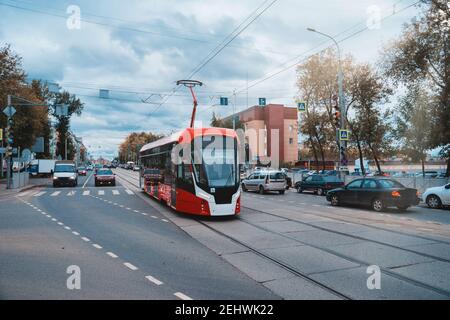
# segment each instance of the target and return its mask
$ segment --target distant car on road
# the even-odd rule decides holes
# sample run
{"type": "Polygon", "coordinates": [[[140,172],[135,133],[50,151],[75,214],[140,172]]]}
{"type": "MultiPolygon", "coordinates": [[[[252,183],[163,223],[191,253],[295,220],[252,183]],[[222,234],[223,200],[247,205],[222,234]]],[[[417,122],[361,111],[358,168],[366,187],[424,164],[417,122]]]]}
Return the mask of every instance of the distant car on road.
{"type": "Polygon", "coordinates": [[[93,170],[93,166],[91,165],[89,165],[86,167],[87,171],[92,171],[93,170]]]}
{"type": "Polygon", "coordinates": [[[87,171],[85,167],[78,167],[78,175],[82,176],[86,176],[87,175],[87,171]]]}
{"type": "Polygon", "coordinates": [[[133,171],[140,171],[140,166],[136,165],[134,166],[133,167],[133,171]]]}
{"type": "Polygon", "coordinates": [[[56,161],[53,172],[53,187],[64,186],[71,186],[75,187],[78,183],[78,176],[75,164],[73,161],[56,161]]]}
{"type": "Polygon", "coordinates": [[[385,178],[366,178],[364,179],[357,179],[351,182],[344,187],[331,190],[327,193],[327,200],[331,202],[331,205],[336,206],[344,204],[357,205],[364,205],[371,206],[373,210],[379,212],[388,207],[396,207],[400,210],[405,210],[411,206],[419,204],[420,200],[417,189],[407,188],[400,183],[394,180],[385,178]]]}
{"type": "Polygon", "coordinates": [[[418,172],[416,173],[416,177],[422,177],[424,176],[426,178],[437,178],[439,174],[437,171],[426,171],[422,172],[418,172]]]}
{"type": "Polygon", "coordinates": [[[439,208],[443,206],[450,206],[450,183],[447,184],[443,186],[428,188],[422,195],[422,199],[428,206],[429,207],[434,209],[439,208]]]}
{"type": "Polygon", "coordinates": [[[281,194],[284,194],[287,186],[286,175],[281,171],[275,170],[270,171],[261,171],[252,173],[251,175],[242,181],[241,185],[243,191],[257,191],[261,194],[271,191],[277,191],[281,194]]]}
{"type": "Polygon", "coordinates": [[[95,185],[96,187],[102,185],[109,185],[114,186],[116,185],[115,180],[115,174],[109,169],[105,169],[101,168],[103,169],[99,169],[95,175],[95,185]]]}
{"type": "Polygon", "coordinates": [[[318,195],[324,195],[330,190],[340,187],[344,186],[344,182],[335,175],[317,174],[308,176],[301,181],[296,181],[295,188],[299,194],[300,193],[306,190],[308,191],[312,191],[318,195]]]}

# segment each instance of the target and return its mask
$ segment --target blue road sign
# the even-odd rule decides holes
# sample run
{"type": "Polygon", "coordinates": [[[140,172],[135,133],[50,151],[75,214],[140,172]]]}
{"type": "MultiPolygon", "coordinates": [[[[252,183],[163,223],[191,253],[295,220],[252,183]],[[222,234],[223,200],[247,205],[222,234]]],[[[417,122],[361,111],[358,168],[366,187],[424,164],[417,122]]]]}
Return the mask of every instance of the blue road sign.
{"type": "Polygon", "coordinates": [[[347,141],[349,140],[350,132],[349,130],[341,129],[339,131],[339,139],[342,141],[347,141]]]}
{"type": "Polygon", "coordinates": [[[14,114],[15,114],[16,110],[13,106],[7,106],[3,111],[6,116],[11,118],[14,114]]]}
{"type": "Polygon", "coordinates": [[[259,98],[259,105],[261,106],[265,106],[266,104],[266,98],[259,98]]]}
{"type": "Polygon", "coordinates": [[[228,98],[226,97],[220,97],[220,105],[225,106],[229,105],[228,104],[228,98]]]}
{"type": "Polygon", "coordinates": [[[306,103],[304,102],[298,102],[297,106],[298,110],[298,112],[305,112],[306,110],[306,103]]]}

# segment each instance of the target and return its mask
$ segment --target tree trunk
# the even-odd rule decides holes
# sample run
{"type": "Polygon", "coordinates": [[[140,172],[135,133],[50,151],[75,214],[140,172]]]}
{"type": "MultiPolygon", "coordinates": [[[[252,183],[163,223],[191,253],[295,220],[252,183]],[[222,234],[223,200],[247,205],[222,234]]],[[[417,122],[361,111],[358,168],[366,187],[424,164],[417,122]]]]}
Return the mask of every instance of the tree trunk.
{"type": "Polygon", "coordinates": [[[425,179],[425,159],[422,155],[421,160],[422,170],[422,174],[425,179]]]}
{"type": "Polygon", "coordinates": [[[371,144],[372,143],[368,143],[368,145],[371,151],[379,173],[380,174],[382,173],[380,164],[378,158],[374,149],[371,144]]]}
{"type": "Polygon", "coordinates": [[[356,137],[357,146],[359,155],[360,165],[362,176],[365,176],[365,169],[364,165],[363,156],[361,145],[361,143],[358,137],[356,137]]]}
{"type": "Polygon", "coordinates": [[[316,164],[318,164],[318,158],[317,151],[314,144],[312,139],[310,135],[309,139],[311,144],[311,147],[313,151],[314,161],[315,159],[316,164]]]}

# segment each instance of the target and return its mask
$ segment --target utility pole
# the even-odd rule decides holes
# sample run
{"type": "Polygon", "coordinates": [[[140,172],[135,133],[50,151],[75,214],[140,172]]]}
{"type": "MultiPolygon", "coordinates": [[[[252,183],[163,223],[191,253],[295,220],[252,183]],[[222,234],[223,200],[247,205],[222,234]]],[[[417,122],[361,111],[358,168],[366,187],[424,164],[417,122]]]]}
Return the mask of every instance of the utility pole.
{"type": "Polygon", "coordinates": [[[236,117],[235,113],[236,103],[236,90],[234,90],[233,93],[233,130],[236,130],[236,117]]]}
{"type": "MultiPolygon", "coordinates": [[[[11,187],[11,158],[12,154],[9,153],[11,148],[10,141],[9,137],[7,137],[7,149],[6,149],[8,153],[7,154],[7,189],[10,189],[11,187]]],[[[10,107],[11,105],[11,95],[7,95],[7,107],[10,107]]],[[[9,126],[11,117],[11,116],[10,112],[9,115],[7,117],[7,126],[9,126]]],[[[9,136],[9,131],[8,134],[9,136]]]]}
{"type": "Polygon", "coordinates": [[[347,141],[340,140],[339,133],[339,129],[343,130],[346,129],[346,121],[345,123],[346,115],[346,110],[345,99],[343,91],[343,75],[341,57],[341,50],[339,45],[337,41],[333,37],[329,35],[316,30],[312,28],[307,28],[308,31],[314,32],[324,36],[332,40],[337,47],[338,55],[338,89],[339,99],[338,99],[340,114],[340,124],[338,130],[336,134],[339,148],[339,168],[347,167],[348,161],[346,157],[347,141]]]}

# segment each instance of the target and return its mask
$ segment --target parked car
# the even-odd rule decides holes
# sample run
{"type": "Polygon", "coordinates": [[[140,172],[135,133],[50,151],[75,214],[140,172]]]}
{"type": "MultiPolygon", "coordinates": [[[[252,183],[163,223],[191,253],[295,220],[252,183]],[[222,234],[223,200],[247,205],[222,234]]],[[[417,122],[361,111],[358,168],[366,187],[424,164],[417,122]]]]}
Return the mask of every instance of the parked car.
{"type": "Polygon", "coordinates": [[[418,172],[416,173],[416,177],[422,177],[424,176],[426,178],[437,178],[439,174],[437,171],[427,171],[423,172],[418,172]]]}
{"type": "Polygon", "coordinates": [[[74,161],[56,161],[53,172],[53,187],[64,186],[71,186],[75,187],[78,183],[78,175],[74,161]]]}
{"type": "Polygon", "coordinates": [[[312,191],[317,194],[321,196],[326,194],[330,190],[340,187],[344,186],[344,182],[336,176],[332,175],[325,175],[315,174],[305,178],[301,181],[296,181],[295,188],[299,194],[300,193],[306,190],[308,191],[312,191]]]}
{"type": "Polygon", "coordinates": [[[136,165],[133,167],[133,171],[140,171],[140,166],[136,165]]]}
{"type": "Polygon", "coordinates": [[[115,174],[109,169],[104,169],[102,168],[97,171],[95,175],[95,185],[96,187],[102,185],[108,185],[115,186],[115,174]]]}
{"type": "Polygon", "coordinates": [[[428,206],[429,207],[434,209],[439,208],[443,206],[450,206],[450,183],[447,184],[443,186],[428,188],[422,195],[422,199],[428,206]]]}
{"type": "Polygon", "coordinates": [[[277,191],[281,194],[284,194],[286,189],[287,184],[286,179],[286,175],[281,171],[275,170],[270,171],[265,171],[255,172],[242,181],[241,185],[244,192],[249,191],[257,191],[261,194],[271,191],[277,191]]]}
{"type": "Polygon", "coordinates": [[[87,175],[87,171],[85,167],[78,167],[78,175],[82,176],[86,176],[87,175]]]}
{"type": "Polygon", "coordinates": [[[419,204],[420,200],[417,189],[409,188],[394,180],[386,178],[366,178],[364,179],[357,179],[351,182],[344,187],[331,190],[327,193],[327,200],[331,202],[331,205],[336,206],[344,204],[357,205],[364,205],[371,206],[373,210],[379,212],[388,207],[396,207],[401,210],[405,210],[409,207],[419,204]]]}

